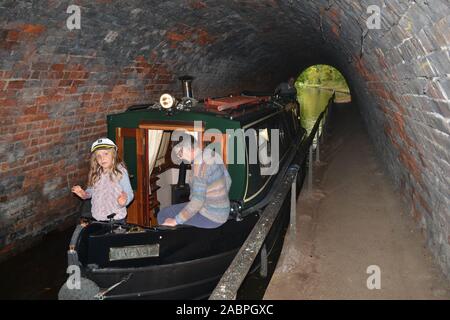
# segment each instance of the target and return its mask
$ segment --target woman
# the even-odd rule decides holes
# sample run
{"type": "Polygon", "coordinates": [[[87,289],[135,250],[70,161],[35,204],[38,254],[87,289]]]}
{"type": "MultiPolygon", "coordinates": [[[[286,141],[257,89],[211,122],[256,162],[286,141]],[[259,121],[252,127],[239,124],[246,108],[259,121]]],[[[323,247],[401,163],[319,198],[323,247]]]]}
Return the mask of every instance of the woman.
{"type": "Polygon", "coordinates": [[[157,218],[159,224],[170,226],[175,226],[180,224],[184,224],[204,228],[217,228],[227,221],[230,210],[230,203],[228,194],[231,184],[231,178],[221,158],[217,154],[213,156],[206,152],[203,153],[197,146],[193,137],[189,135],[190,138],[185,138],[173,148],[173,153],[184,162],[191,163],[192,177],[190,201],[185,203],[177,204],[162,209],[158,214],[157,218]]]}

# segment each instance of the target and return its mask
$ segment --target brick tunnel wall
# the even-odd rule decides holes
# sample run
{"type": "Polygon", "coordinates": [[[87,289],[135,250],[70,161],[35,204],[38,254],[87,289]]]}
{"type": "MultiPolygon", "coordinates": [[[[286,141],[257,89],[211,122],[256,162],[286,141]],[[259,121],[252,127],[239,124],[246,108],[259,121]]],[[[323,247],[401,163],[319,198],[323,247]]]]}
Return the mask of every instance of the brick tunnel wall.
{"type": "Polygon", "coordinates": [[[165,21],[163,13],[197,9],[188,3],[186,8],[165,4],[151,6],[152,10],[142,7],[143,1],[128,1],[129,7],[124,7],[117,1],[83,1],[73,2],[81,6],[81,30],[70,30],[66,26],[66,20],[72,15],[65,12],[72,1],[3,1],[0,10],[0,105],[1,109],[0,150],[0,259],[28,244],[23,241],[43,234],[61,225],[75,213],[80,203],[70,192],[71,185],[86,185],[89,148],[92,141],[106,134],[106,115],[122,111],[132,104],[154,102],[165,91],[179,93],[182,89],[176,77],[191,73],[199,80],[194,83],[194,93],[209,96],[238,91],[246,83],[251,84],[244,60],[238,55],[213,56],[209,49],[219,35],[212,35],[200,27],[165,21]]]}
{"type": "Polygon", "coordinates": [[[448,172],[450,168],[449,109],[449,9],[447,0],[298,1],[286,0],[174,0],[170,1],[49,0],[45,1],[4,1],[0,3],[0,122],[0,260],[18,250],[26,240],[54,229],[73,215],[79,202],[70,193],[69,186],[86,181],[88,149],[91,141],[105,133],[105,115],[124,110],[128,105],[154,101],[163,91],[179,92],[178,75],[189,74],[195,77],[194,94],[201,97],[226,94],[244,89],[268,89],[314,63],[325,63],[336,66],[347,78],[371,136],[388,171],[393,178],[413,216],[426,235],[431,249],[445,272],[450,275],[450,208],[448,172]],[[72,3],[81,7],[81,30],[69,30],[65,22],[72,14],[65,11],[72,3]],[[366,24],[368,18],[367,7],[375,4],[381,8],[381,29],[368,30],[366,24]]]}
{"type": "MultiPolygon", "coordinates": [[[[360,54],[349,64],[341,63],[349,80],[353,85],[354,95],[367,126],[368,131],[378,150],[378,154],[399,191],[407,208],[427,239],[428,245],[445,274],[450,277],[450,112],[450,62],[449,55],[450,33],[450,5],[448,1],[385,1],[382,11],[382,27],[379,31],[371,30],[361,40],[360,54]]],[[[357,38],[357,34],[351,36],[343,31],[352,29],[350,12],[357,12],[362,4],[348,3],[335,8],[339,15],[347,17],[340,19],[342,34],[338,38],[348,37],[357,38]]],[[[336,49],[344,52],[348,50],[343,42],[336,42],[336,49]]]]}

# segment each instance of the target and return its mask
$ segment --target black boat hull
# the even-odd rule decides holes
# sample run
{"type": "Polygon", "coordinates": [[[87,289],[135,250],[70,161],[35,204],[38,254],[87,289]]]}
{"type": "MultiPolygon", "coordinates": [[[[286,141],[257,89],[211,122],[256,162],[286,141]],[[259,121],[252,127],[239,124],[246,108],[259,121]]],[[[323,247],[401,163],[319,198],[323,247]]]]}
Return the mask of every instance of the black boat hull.
{"type": "Polygon", "coordinates": [[[105,295],[104,299],[150,299],[154,300],[163,299],[203,299],[208,297],[237,252],[237,250],[222,254],[194,260],[172,264],[162,265],[158,265],[149,267],[128,269],[100,269],[86,273],[86,276],[102,288],[107,288],[112,285],[119,282],[124,278],[131,274],[130,279],[105,295]]]}
{"type": "MultiPolygon", "coordinates": [[[[209,296],[237,253],[259,217],[257,214],[252,214],[240,221],[230,220],[220,228],[209,230],[188,227],[177,230],[154,230],[155,234],[167,235],[167,232],[177,233],[177,235],[172,234],[168,239],[176,238],[179,244],[181,238],[190,239],[186,254],[191,255],[195,248],[202,253],[203,257],[186,261],[175,262],[179,257],[167,256],[159,257],[159,261],[154,260],[153,265],[127,267],[123,264],[119,267],[104,266],[100,267],[92,267],[92,262],[88,256],[84,256],[82,244],[87,242],[89,237],[86,233],[80,236],[79,246],[81,260],[87,259],[81,268],[83,276],[93,281],[103,290],[107,289],[123,280],[127,279],[102,297],[106,299],[204,299],[209,296]],[[202,250],[202,247],[217,250],[217,242],[230,242],[224,244],[222,252],[218,254],[210,254],[209,250],[202,250]]],[[[290,197],[287,197],[273,226],[266,239],[265,243],[269,256],[275,244],[283,236],[289,221],[290,197]]],[[[260,260],[258,256],[251,268],[250,273],[255,272],[260,267],[260,260]]],[[[102,254],[93,249],[98,260],[102,260],[102,254]]],[[[123,261],[131,264],[134,261],[123,261]]],[[[137,240],[142,244],[142,239],[137,240]]],[[[99,242],[97,237],[95,243],[99,242]]]]}
{"type": "MultiPolygon", "coordinates": [[[[78,258],[77,264],[81,266],[82,275],[96,284],[102,292],[107,291],[101,297],[105,299],[203,299],[209,296],[245,241],[259,219],[259,215],[271,199],[271,193],[282,180],[286,172],[299,150],[305,136],[305,130],[301,129],[293,139],[292,147],[285,149],[277,176],[264,186],[263,192],[247,203],[242,199],[244,206],[241,212],[216,229],[204,229],[181,225],[173,228],[161,227],[144,229],[137,233],[130,232],[118,234],[111,231],[107,223],[93,223],[84,228],[77,237],[74,250],[78,258]],[[127,254],[138,247],[144,248],[141,252],[147,250],[153,254],[132,256],[127,254]],[[110,252],[122,252],[122,259],[112,256],[110,252]]],[[[265,240],[264,244],[270,257],[275,245],[281,242],[289,222],[290,212],[290,195],[288,194],[265,240]]],[[[305,170],[301,170],[297,180],[297,194],[303,181],[305,170]]],[[[256,271],[261,263],[258,255],[248,273],[256,271]]]]}

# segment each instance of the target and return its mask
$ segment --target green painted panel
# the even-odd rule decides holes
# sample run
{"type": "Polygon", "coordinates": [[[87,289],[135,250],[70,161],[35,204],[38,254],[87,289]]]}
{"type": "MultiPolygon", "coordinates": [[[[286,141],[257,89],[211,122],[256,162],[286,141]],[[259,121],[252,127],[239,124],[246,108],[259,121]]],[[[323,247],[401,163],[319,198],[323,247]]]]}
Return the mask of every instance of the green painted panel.
{"type": "Polygon", "coordinates": [[[137,171],[136,148],[136,140],[133,138],[125,138],[124,141],[124,161],[127,166],[129,172],[131,185],[134,190],[138,189],[137,188],[137,171]]]}
{"type": "MultiPolygon", "coordinates": [[[[180,112],[170,116],[163,112],[155,110],[138,111],[126,112],[107,116],[107,121],[108,137],[116,142],[115,131],[116,127],[127,128],[137,128],[140,122],[144,120],[167,121],[171,120],[176,121],[203,121],[205,124],[205,130],[212,128],[217,129],[223,133],[228,129],[237,129],[241,127],[239,122],[216,116],[192,112],[180,112]]],[[[246,178],[246,169],[244,164],[235,164],[228,165],[228,170],[232,179],[232,185],[229,195],[232,200],[242,199],[245,190],[246,178]]],[[[132,187],[136,190],[136,143],[131,139],[125,139],[124,144],[124,160],[128,168],[130,173],[134,178],[131,179],[132,187]]],[[[237,143],[235,146],[235,155],[237,152],[237,143]]]]}

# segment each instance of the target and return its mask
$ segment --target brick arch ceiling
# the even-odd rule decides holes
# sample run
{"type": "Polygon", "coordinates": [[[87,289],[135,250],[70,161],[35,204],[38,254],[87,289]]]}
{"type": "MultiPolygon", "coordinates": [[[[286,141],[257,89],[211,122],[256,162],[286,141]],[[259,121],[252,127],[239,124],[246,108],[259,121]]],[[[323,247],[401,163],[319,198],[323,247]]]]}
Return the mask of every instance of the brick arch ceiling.
{"type": "Polygon", "coordinates": [[[450,83],[449,78],[449,4],[447,0],[337,1],[249,0],[107,1],[3,1],[0,5],[0,35],[2,128],[2,154],[0,158],[3,198],[1,204],[4,211],[0,247],[14,248],[14,241],[50,228],[51,223],[70,213],[76,203],[68,196],[67,183],[86,173],[84,163],[88,142],[105,132],[105,114],[122,110],[129,104],[151,101],[165,91],[178,91],[177,75],[189,74],[195,76],[194,92],[198,96],[219,95],[246,89],[271,89],[280,81],[315,63],[326,63],[337,67],[347,79],[379,154],[395,181],[409,209],[427,236],[430,246],[444,269],[449,273],[450,263],[450,209],[448,173],[450,169],[449,108],[450,83]],[[67,8],[71,3],[81,6],[81,29],[70,31],[66,28],[67,8]],[[373,3],[381,7],[381,29],[366,30],[367,7],[373,3]]]}

